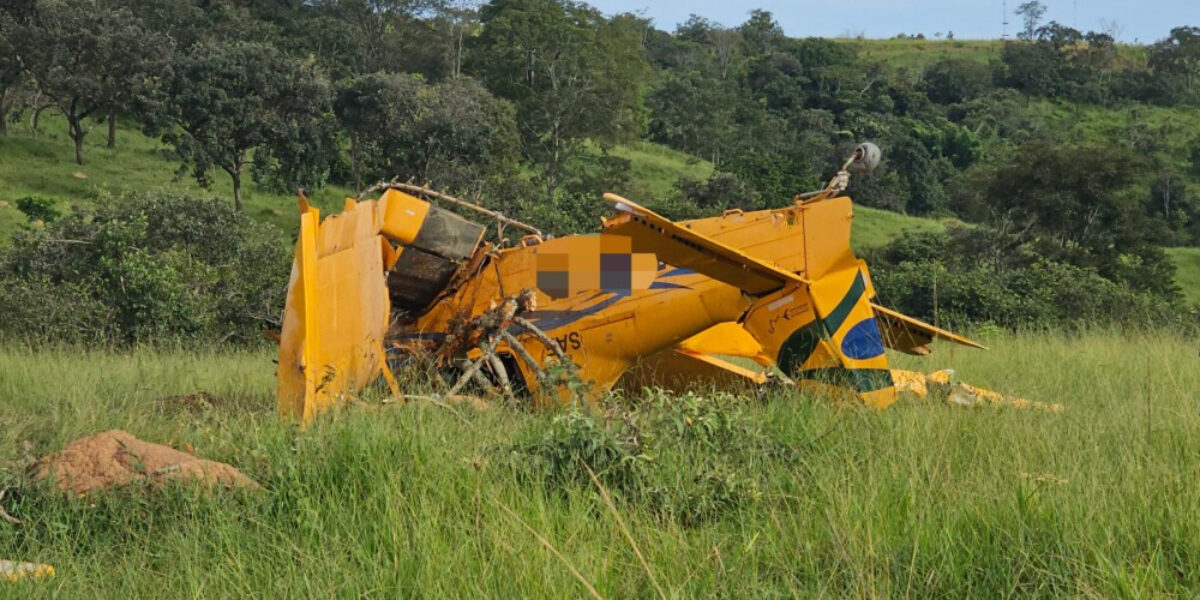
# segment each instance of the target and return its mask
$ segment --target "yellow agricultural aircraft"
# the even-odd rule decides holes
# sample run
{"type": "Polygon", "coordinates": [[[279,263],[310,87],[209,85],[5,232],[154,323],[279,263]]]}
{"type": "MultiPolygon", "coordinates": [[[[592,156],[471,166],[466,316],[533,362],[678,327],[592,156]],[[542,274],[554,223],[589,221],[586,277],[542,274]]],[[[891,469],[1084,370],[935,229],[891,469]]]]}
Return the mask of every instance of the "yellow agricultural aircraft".
{"type": "MultiPolygon", "coordinates": [[[[510,248],[484,241],[487,228],[424,199],[457,201],[427,189],[405,184],[381,184],[378,200],[346,200],[344,212],[324,219],[300,196],[301,223],[280,338],[278,397],[280,413],[303,424],[383,377],[396,397],[404,397],[391,369],[399,356],[431,359],[457,382],[441,395],[449,397],[471,384],[541,404],[566,402],[575,394],[595,398],[617,387],[659,386],[673,390],[693,386],[765,385],[771,380],[855,398],[880,409],[894,403],[898,388],[924,394],[929,386],[941,386],[966,403],[1007,401],[995,393],[950,383],[947,372],[931,375],[890,369],[884,348],[923,356],[934,338],[982,349],[970,340],[876,304],[869,270],[850,248],[853,202],[843,194],[851,172],[867,172],[879,162],[879,148],[863,143],[823,190],[797,196],[788,207],[748,212],[733,209],[711,218],[674,222],[617,195],[605,194],[616,215],[603,220],[601,233],[548,239],[532,232],[510,248]]],[[[492,213],[499,227],[529,227],[492,213]]]]}

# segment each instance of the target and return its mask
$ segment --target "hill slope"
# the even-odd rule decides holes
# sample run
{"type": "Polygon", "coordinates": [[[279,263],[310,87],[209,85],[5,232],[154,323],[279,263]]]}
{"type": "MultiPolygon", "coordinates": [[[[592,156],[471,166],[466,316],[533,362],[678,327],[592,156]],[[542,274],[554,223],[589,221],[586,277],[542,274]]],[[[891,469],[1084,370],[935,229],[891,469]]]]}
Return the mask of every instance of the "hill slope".
{"type": "MultiPolygon", "coordinates": [[[[172,190],[207,196],[230,197],[227,180],[217,176],[211,189],[205,191],[188,175],[176,176],[176,166],[161,143],[132,130],[120,129],[115,149],[104,148],[102,135],[92,135],[87,142],[87,165],[75,165],[64,121],[57,117],[44,118],[40,133],[36,136],[18,126],[11,129],[8,137],[0,137],[0,243],[5,243],[12,233],[29,224],[24,215],[17,210],[14,201],[27,196],[43,196],[57,200],[61,209],[74,204],[90,204],[127,190],[172,190]]],[[[672,193],[674,184],[682,175],[701,180],[713,172],[712,163],[653,143],[639,142],[615,148],[613,154],[631,161],[631,176],[635,185],[660,198],[672,193]]],[[[857,206],[853,245],[859,250],[882,245],[908,232],[942,230],[946,222],[915,217],[863,206],[857,206]]],[[[248,182],[244,195],[247,213],[290,232],[296,228],[294,196],[262,189],[248,182]]],[[[1200,303],[1200,248],[1179,248],[1168,251],[1179,270],[1178,281],[1190,301],[1200,303]]],[[[351,189],[329,186],[310,193],[310,200],[323,209],[338,209],[344,197],[354,195],[351,189]]],[[[1100,125],[1109,117],[1088,109],[1078,125],[1081,135],[1107,133],[1121,124],[1100,125]]],[[[1161,119],[1182,118],[1200,127],[1200,117],[1161,114],[1161,119]]],[[[1137,118],[1133,113],[1119,114],[1121,120],[1137,118]]],[[[1046,112],[1053,115],[1053,107],[1046,106],[1046,112]]]]}
{"type": "MultiPolygon", "coordinates": [[[[0,137],[0,240],[7,240],[12,233],[28,223],[15,206],[15,200],[28,196],[41,196],[58,200],[60,209],[75,204],[89,204],[125,190],[174,190],[206,196],[231,197],[229,183],[221,173],[216,175],[211,189],[204,190],[187,173],[176,177],[177,163],[171,161],[166,146],[133,130],[119,129],[116,149],[105,148],[103,135],[92,135],[86,142],[86,165],[74,164],[71,144],[65,133],[65,121],[57,117],[46,117],[37,136],[18,126],[11,129],[8,137],[0,137]]],[[[631,161],[631,177],[635,188],[645,190],[657,197],[664,197],[672,193],[676,181],[683,176],[703,180],[713,172],[711,162],[649,142],[638,142],[614,148],[612,154],[631,161]]],[[[940,229],[942,225],[938,222],[860,206],[857,212],[855,245],[861,247],[880,245],[908,231],[940,229]]],[[[243,194],[247,212],[256,218],[272,223],[290,232],[296,228],[294,195],[270,192],[249,181],[243,194]]],[[[310,200],[323,209],[339,209],[343,198],[354,195],[352,190],[338,186],[328,186],[310,193],[310,200]]]]}

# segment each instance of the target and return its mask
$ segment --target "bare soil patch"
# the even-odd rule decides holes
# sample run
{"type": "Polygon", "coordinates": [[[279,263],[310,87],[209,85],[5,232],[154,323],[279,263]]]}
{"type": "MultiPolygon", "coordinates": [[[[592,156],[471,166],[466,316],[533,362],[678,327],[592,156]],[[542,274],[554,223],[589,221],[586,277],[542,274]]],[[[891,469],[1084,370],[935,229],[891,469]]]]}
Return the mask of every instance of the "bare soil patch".
{"type": "Polygon", "coordinates": [[[258,484],[229,464],[201,459],[187,453],[162,445],[143,441],[122,430],[111,430],[76,440],[62,450],[42,457],[31,468],[35,480],[48,480],[65,493],[84,494],[143,481],[158,483],[170,481],[189,481],[208,486],[220,486],[228,488],[259,488],[258,484]]]}

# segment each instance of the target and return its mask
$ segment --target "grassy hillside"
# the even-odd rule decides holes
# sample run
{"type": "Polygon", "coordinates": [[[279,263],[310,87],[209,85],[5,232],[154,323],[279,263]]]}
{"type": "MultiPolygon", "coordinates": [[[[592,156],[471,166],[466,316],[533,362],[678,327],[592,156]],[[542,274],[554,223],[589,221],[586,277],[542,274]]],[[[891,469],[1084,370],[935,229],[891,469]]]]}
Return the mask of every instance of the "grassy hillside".
{"type": "Polygon", "coordinates": [[[1200,248],[1171,248],[1166,250],[1176,268],[1176,281],[1189,301],[1200,306],[1200,248]]]}
{"type": "Polygon", "coordinates": [[[653,457],[679,477],[628,483],[626,490],[706,489],[691,480],[707,481],[713,517],[694,524],[663,516],[660,505],[605,487],[614,497],[611,509],[587,478],[556,484],[537,463],[508,451],[513,442],[566,439],[552,433],[548,415],[505,408],[446,410],[429,405],[345,410],[302,433],[275,418],[272,395],[274,366],[268,353],[150,352],[111,354],[11,348],[1,350],[0,466],[0,487],[13,486],[2,503],[23,525],[0,524],[0,557],[54,564],[58,577],[44,582],[0,583],[0,595],[19,597],[587,597],[584,581],[604,597],[734,597],[980,597],[997,593],[1042,597],[1185,597],[1199,594],[1198,477],[1200,419],[1193,407],[1200,384],[1194,341],[1152,330],[1139,335],[1100,332],[1070,338],[1023,335],[984,336],[990,352],[937,346],[933,357],[899,359],[905,365],[954,368],[967,381],[1066,406],[1063,414],[1004,409],[966,409],[907,400],[881,413],[783,393],[761,403],[744,401],[707,424],[738,437],[731,447],[688,446],[653,457]],[[258,494],[134,491],[70,501],[16,479],[24,442],[36,456],[59,449],[72,439],[112,428],[234,464],[266,487],[258,494]],[[171,396],[209,391],[210,403],[189,405],[171,396]],[[720,458],[722,470],[704,474],[695,465],[720,458]],[[729,481],[754,483],[752,488],[723,486],[729,481]]]}
{"type": "MultiPolygon", "coordinates": [[[[1065,141],[1084,144],[1105,145],[1114,139],[1132,140],[1135,147],[1145,148],[1149,158],[1160,160],[1173,167],[1176,173],[1186,174],[1192,172],[1191,149],[1200,130],[1200,109],[1192,107],[1167,107],[1140,105],[1105,107],[1038,100],[1030,103],[1032,113],[1043,119],[1050,130],[1060,132],[1065,141]]],[[[1188,180],[1189,193],[1200,194],[1200,179],[1193,175],[1188,180]]],[[[1145,177],[1148,181],[1155,173],[1147,171],[1145,177]]]]}
{"type": "Polygon", "coordinates": [[[637,142],[629,145],[619,146],[613,149],[612,154],[631,162],[631,177],[635,185],[644,189],[657,197],[666,197],[675,192],[675,184],[683,175],[698,180],[706,180],[712,173],[714,169],[712,162],[650,142],[637,142]]]}
{"type": "MultiPolygon", "coordinates": [[[[176,177],[177,164],[171,161],[164,145],[135,131],[120,129],[116,149],[105,149],[103,132],[93,134],[87,141],[87,164],[80,166],[74,163],[70,141],[65,134],[65,121],[57,117],[45,117],[38,136],[31,135],[20,126],[13,127],[9,136],[0,138],[0,241],[28,222],[13,204],[17,199],[27,196],[45,196],[59,200],[62,207],[78,203],[90,203],[118,191],[167,189],[231,198],[229,183],[223,173],[214,173],[213,187],[208,190],[201,189],[188,173],[176,177]]],[[[639,142],[614,148],[612,154],[631,161],[632,187],[662,198],[673,193],[675,182],[683,176],[704,180],[714,171],[712,163],[653,143],[639,142]]],[[[858,210],[855,244],[862,247],[880,244],[905,231],[940,228],[936,222],[863,207],[858,210]]],[[[244,198],[248,214],[291,231],[296,227],[294,196],[261,189],[252,182],[247,182],[244,198]]],[[[312,200],[323,209],[340,209],[342,199],[353,191],[335,185],[309,193],[312,200]]]]}
{"type": "MultiPolygon", "coordinates": [[[[959,40],[935,39],[932,32],[924,32],[929,39],[872,39],[840,38],[836,41],[854,46],[861,57],[883,62],[891,66],[919,70],[935,62],[945,59],[963,59],[983,63],[999,58],[1003,42],[996,40],[959,40]]],[[[1138,45],[1119,44],[1116,48],[1121,59],[1131,62],[1145,61],[1146,47],[1138,45]]],[[[906,32],[911,36],[920,32],[906,32]]]]}
{"type": "MultiPolygon", "coordinates": [[[[91,203],[118,191],[168,189],[230,198],[229,184],[221,174],[215,174],[214,186],[203,191],[189,175],[175,176],[177,165],[170,160],[162,143],[131,130],[119,129],[117,149],[105,149],[103,135],[93,134],[87,144],[87,165],[75,165],[64,122],[58,117],[43,118],[42,132],[35,137],[17,125],[7,137],[0,137],[0,241],[28,222],[13,204],[21,197],[33,195],[57,198],[64,206],[76,203],[91,203]]],[[[1123,110],[1077,109],[1043,103],[1040,110],[1047,119],[1059,119],[1072,125],[1079,135],[1097,138],[1122,132],[1144,119],[1153,127],[1170,126],[1171,131],[1200,130],[1200,113],[1153,108],[1123,110]]],[[[659,198],[671,194],[676,181],[683,176],[704,180],[713,170],[712,163],[650,142],[615,147],[613,154],[631,161],[633,186],[659,198]]],[[[941,230],[945,223],[861,206],[856,211],[853,245],[860,249],[881,245],[907,232],[941,230]]],[[[266,191],[249,181],[244,197],[248,213],[291,232],[296,226],[294,196],[266,191]]],[[[1200,300],[1200,249],[1176,249],[1171,252],[1179,271],[1179,283],[1192,300],[1200,300]]],[[[354,192],[335,185],[309,193],[316,204],[325,209],[340,209],[341,199],[354,192]]],[[[1176,134],[1169,143],[1183,143],[1182,134],[1176,134]]],[[[873,42],[885,46],[893,41],[873,42]]]]}
{"type": "Polygon", "coordinates": [[[995,40],[881,39],[875,40],[843,38],[838,41],[853,45],[861,56],[869,60],[881,61],[895,67],[922,68],[940,60],[950,58],[970,60],[985,63],[999,56],[1001,44],[995,40]]]}
{"type": "MultiPolygon", "coordinates": [[[[65,120],[56,115],[44,115],[38,136],[34,136],[19,124],[10,128],[10,135],[0,138],[0,208],[0,239],[5,239],[26,220],[12,203],[23,196],[44,196],[60,200],[63,205],[93,202],[109,193],[130,190],[144,191],[167,189],[232,199],[231,184],[223,172],[213,172],[213,187],[207,191],[199,187],[189,173],[176,177],[177,163],[171,161],[163,144],[134,130],[119,128],[116,149],[105,149],[105,133],[100,126],[86,140],[86,165],[75,164],[71,142],[67,136],[65,120]]],[[[250,181],[245,184],[244,200],[247,212],[255,217],[291,229],[296,227],[294,195],[264,191],[250,181]]],[[[340,207],[341,200],[351,191],[331,186],[311,193],[314,202],[323,208],[340,207]]]]}

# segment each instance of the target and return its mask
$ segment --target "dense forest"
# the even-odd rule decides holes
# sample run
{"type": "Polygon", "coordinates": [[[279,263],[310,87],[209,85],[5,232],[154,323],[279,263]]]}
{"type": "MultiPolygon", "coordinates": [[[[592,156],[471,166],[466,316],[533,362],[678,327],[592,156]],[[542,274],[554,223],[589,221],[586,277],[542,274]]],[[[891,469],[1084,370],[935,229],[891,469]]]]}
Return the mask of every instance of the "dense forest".
{"type": "MultiPolygon", "coordinates": [[[[871,139],[885,151],[883,168],[853,182],[850,193],[860,204],[920,216],[957,219],[945,233],[912,234],[868,253],[884,301],[926,318],[1012,327],[1151,320],[1194,323],[1197,313],[1184,302],[1163,247],[1200,245],[1200,129],[1200,51],[1200,27],[1179,26],[1148,47],[1119,44],[1111,35],[1042,22],[1037,1],[1020,5],[1024,28],[1017,40],[993,43],[987,53],[963,53],[916,65],[890,62],[859,40],[789,39],[769,12],[753,10],[742,24],[729,28],[696,16],[668,31],[634,14],[606,16],[587,4],[558,0],[497,0],[485,3],[427,0],[8,0],[0,12],[0,134],[19,123],[34,128],[46,110],[63,115],[80,165],[88,161],[84,138],[107,134],[110,147],[121,122],[162,140],[184,175],[222,191],[236,211],[185,217],[160,214],[197,204],[166,198],[64,216],[46,199],[22,198],[20,209],[45,226],[18,233],[0,259],[0,304],[27,321],[40,293],[79,298],[72,310],[0,329],[43,332],[64,330],[131,341],[188,331],[220,339],[252,337],[256,315],[269,314],[278,294],[213,284],[200,298],[188,278],[220,279],[221,269],[261,269],[263,283],[286,277],[286,253],[269,251],[239,212],[246,181],[283,191],[335,184],[358,190],[379,179],[417,180],[471,198],[557,233],[591,230],[603,209],[598,193],[614,188],[675,218],[781,205],[797,193],[818,188],[856,143],[871,139]],[[630,161],[613,154],[614,145],[650,140],[711,162],[716,170],[706,179],[681,178],[667,195],[640,188],[629,179],[630,161]],[[1112,109],[1128,118],[1080,130],[1090,111],[1112,109]],[[144,224],[165,220],[199,230],[177,238],[144,224]],[[91,240],[88,252],[61,253],[62,240],[91,240]],[[86,314],[104,315],[115,331],[92,332],[86,314]],[[1166,122],[1148,117],[1164,109],[1183,116],[1166,122]],[[144,281],[143,292],[130,293],[128,280],[144,281]],[[214,221],[228,225],[206,239],[214,221]]],[[[971,42],[935,41],[951,51],[971,42]]]]}

